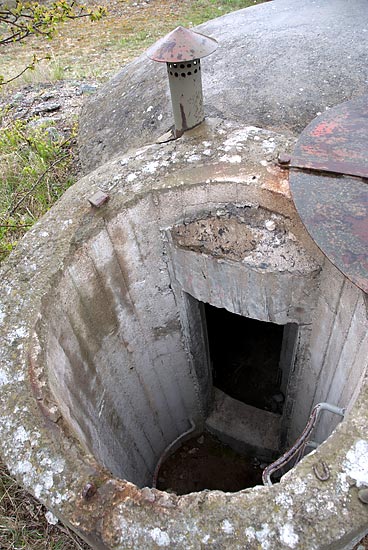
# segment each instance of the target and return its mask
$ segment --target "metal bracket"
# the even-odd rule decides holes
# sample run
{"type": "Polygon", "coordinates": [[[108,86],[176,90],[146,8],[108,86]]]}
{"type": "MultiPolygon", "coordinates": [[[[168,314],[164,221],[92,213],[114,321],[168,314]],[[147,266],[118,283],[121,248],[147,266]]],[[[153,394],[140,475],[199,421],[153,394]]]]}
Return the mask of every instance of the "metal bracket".
{"type": "MultiPolygon", "coordinates": [[[[310,441],[311,435],[315,427],[321,411],[327,411],[340,416],[343,418],[345,414],[345,409],[325,402],[321,402],[314,406],[311,413],[305,428],[300,436],[291,448],[287,451],[278,459],[266,467],[263,471],[262,478],[264,485],[268,486],[272,486],[271,476],[276,472],[287,465],[295,456],[298,463],[301,459],[305,448],[309,443],[314,447],[315,443],[310,441]]],[[[313,470],[318,479],[324,480],[328,479],[329,475],[328,467],[323,462],[324,467],[322,473],[317,470],[313,470]],[[321,479],[328,474],[326,479],[321,479]]]]}

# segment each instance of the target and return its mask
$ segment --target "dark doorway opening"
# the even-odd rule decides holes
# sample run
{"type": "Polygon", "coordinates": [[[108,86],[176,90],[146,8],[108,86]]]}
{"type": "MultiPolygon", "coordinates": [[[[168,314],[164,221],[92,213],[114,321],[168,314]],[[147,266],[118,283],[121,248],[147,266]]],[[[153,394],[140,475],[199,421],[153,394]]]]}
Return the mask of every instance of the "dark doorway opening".
{"type": "Polygon", "coordinates": [[[257,408],[281,414],[283,409],[284,395],[281,390],[283,375],[280,365],[280,358],[283,340],[284,326],[268,322],[264,322],[234,314],[224,309],[205,304],[205,310],[210,357],[213,370],[213,382],[215,386],[231,397],[257,408]]]}

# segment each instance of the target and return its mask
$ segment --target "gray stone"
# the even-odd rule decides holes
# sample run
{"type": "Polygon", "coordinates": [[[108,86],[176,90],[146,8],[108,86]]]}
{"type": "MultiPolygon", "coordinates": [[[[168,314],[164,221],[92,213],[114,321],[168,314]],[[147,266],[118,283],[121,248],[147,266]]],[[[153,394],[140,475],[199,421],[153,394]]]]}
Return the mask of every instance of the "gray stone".
{"type": "Polygon", "coordinates": [[[61,104],[56,102],[43,102],[45,103],[41,103],[35,107],[34,106],[33,113],[34,115],[41,114],[47,112],[53,112],[58,110],[61,108],[61,104]]]}
{"type": "Polygon", "coordinates": [[[359,498],[364,504],[368,504],[368,488],[363,488],[365,489],[360,489],[359,493],[358,494],[359,498]]]}
{"type": "MultiPolygon", "coordinates": [[[[229,14],[199,26],[198,30],[217,39],[220,46],[215,53],[202,60],[202,73],[205,108],[208,116],[234,119],[246,124],[298,133],[319,113],[329,107],[367,92],[368,70],[366,56],[368,41],[368,13],[366,0],[325,0],[318,2],[311,0],[274,0],[269,2],[229,14]]],[[[97,93],[85,107],[81,115],[79,140],[82,162],[86,172],[120,152],[153,141],[170,128],[173,122],[165,65],[151,61],[144,55],[129,64],[97,93]]]]}
{"type": "Polygon", "coordinates": [[[55,119],[51,117],[41,117],[29,121],[26,125],[30,128],[37,128],[44,127],[48,124],[53,124],[55,121],[55,119]]]}
{"type": "Polygon", "coordinates": [[[90,84],[84,83],[82,83],[79,87],[77,93],[80,94],[91,94],[95,93],[98,89],[98,87],[99,86],[90,84]]]}
{"type": "Polygon", "coordinates": [[[50,126],[45,129],[45,131],[48,135],[51,141],[57,142],[63,139],[63,135],[57,130],[57,128],[50,126]]]}

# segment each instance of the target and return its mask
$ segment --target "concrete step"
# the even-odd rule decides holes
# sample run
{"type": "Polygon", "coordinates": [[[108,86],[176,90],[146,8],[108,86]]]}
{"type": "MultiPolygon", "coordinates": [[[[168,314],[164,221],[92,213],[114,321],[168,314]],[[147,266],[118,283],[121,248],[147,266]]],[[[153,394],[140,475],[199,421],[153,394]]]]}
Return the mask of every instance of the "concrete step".
{"type": "Polygon", "coordinates": [[[213,406],[212,410],[206,421],[205,425],[208,431],[213,434],[224,443],[240,453],[249,454],[253,454],[262,460],[272,460],[279,456],[279,446],[280,426],[281,416],[274,413],[259,409],[241,402],[230,397],[220,390],[215,388],[213,406]]]}

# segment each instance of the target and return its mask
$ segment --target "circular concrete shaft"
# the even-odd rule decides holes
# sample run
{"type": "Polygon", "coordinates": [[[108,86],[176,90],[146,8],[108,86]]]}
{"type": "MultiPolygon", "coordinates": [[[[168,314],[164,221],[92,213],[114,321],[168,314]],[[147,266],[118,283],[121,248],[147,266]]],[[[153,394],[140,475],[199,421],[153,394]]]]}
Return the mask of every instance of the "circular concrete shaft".
{"type": "MultiPolygon", "coordinates": [[[[11,471],[28,490],[97,549],[172,548],[187,550],[217,547],[235,549],[347,548],[366,533],[368,510],[357,494],[368,482],[368,408],[366,372],[368,352],[367,311],[363,293],[341,275],[321,254],[303,229],[290,199],[285,171],[277,166],[278,153],[291,150],[294,140],[269,131],[216,120],[205,123],[178,141],[144,148],[116,158],[77,183],[26,236],[2,270],[1,316],[0,437],[1,454],[11,471]],[[202,362],[195,299],[242,315],[282,324],[290,322],[298,324],[297,376],[287,391],[290,415],[285,417],[291,441],[302,430],[314,402],[327,401],[348,408],[347,418],[335,429],[334,419],[324,418],[315,435],[323,444],[273,487],[257,487],[234,493],[208,491],[179,496],[145,486],[165,446],[190,427],[191,417],[199,428],[213,402],[202,362]],[[226,258],[226,249],[202,253],[172,239],[174,227],[210,218],[237,221],[241,236],[256,235],[254,244],[238,250],[239,257],[226,258]],[[99,208],[92,207],[88,200],[99,188],[111,198],[99,208]],[[323,460],[331,474],[327,481],[318,480],[313,471],[323,460]]],[[[237,427],[247,418],[239,414],[237,427]]],[[[226,400],[216,405],[228,407],[226,400]]]]}

